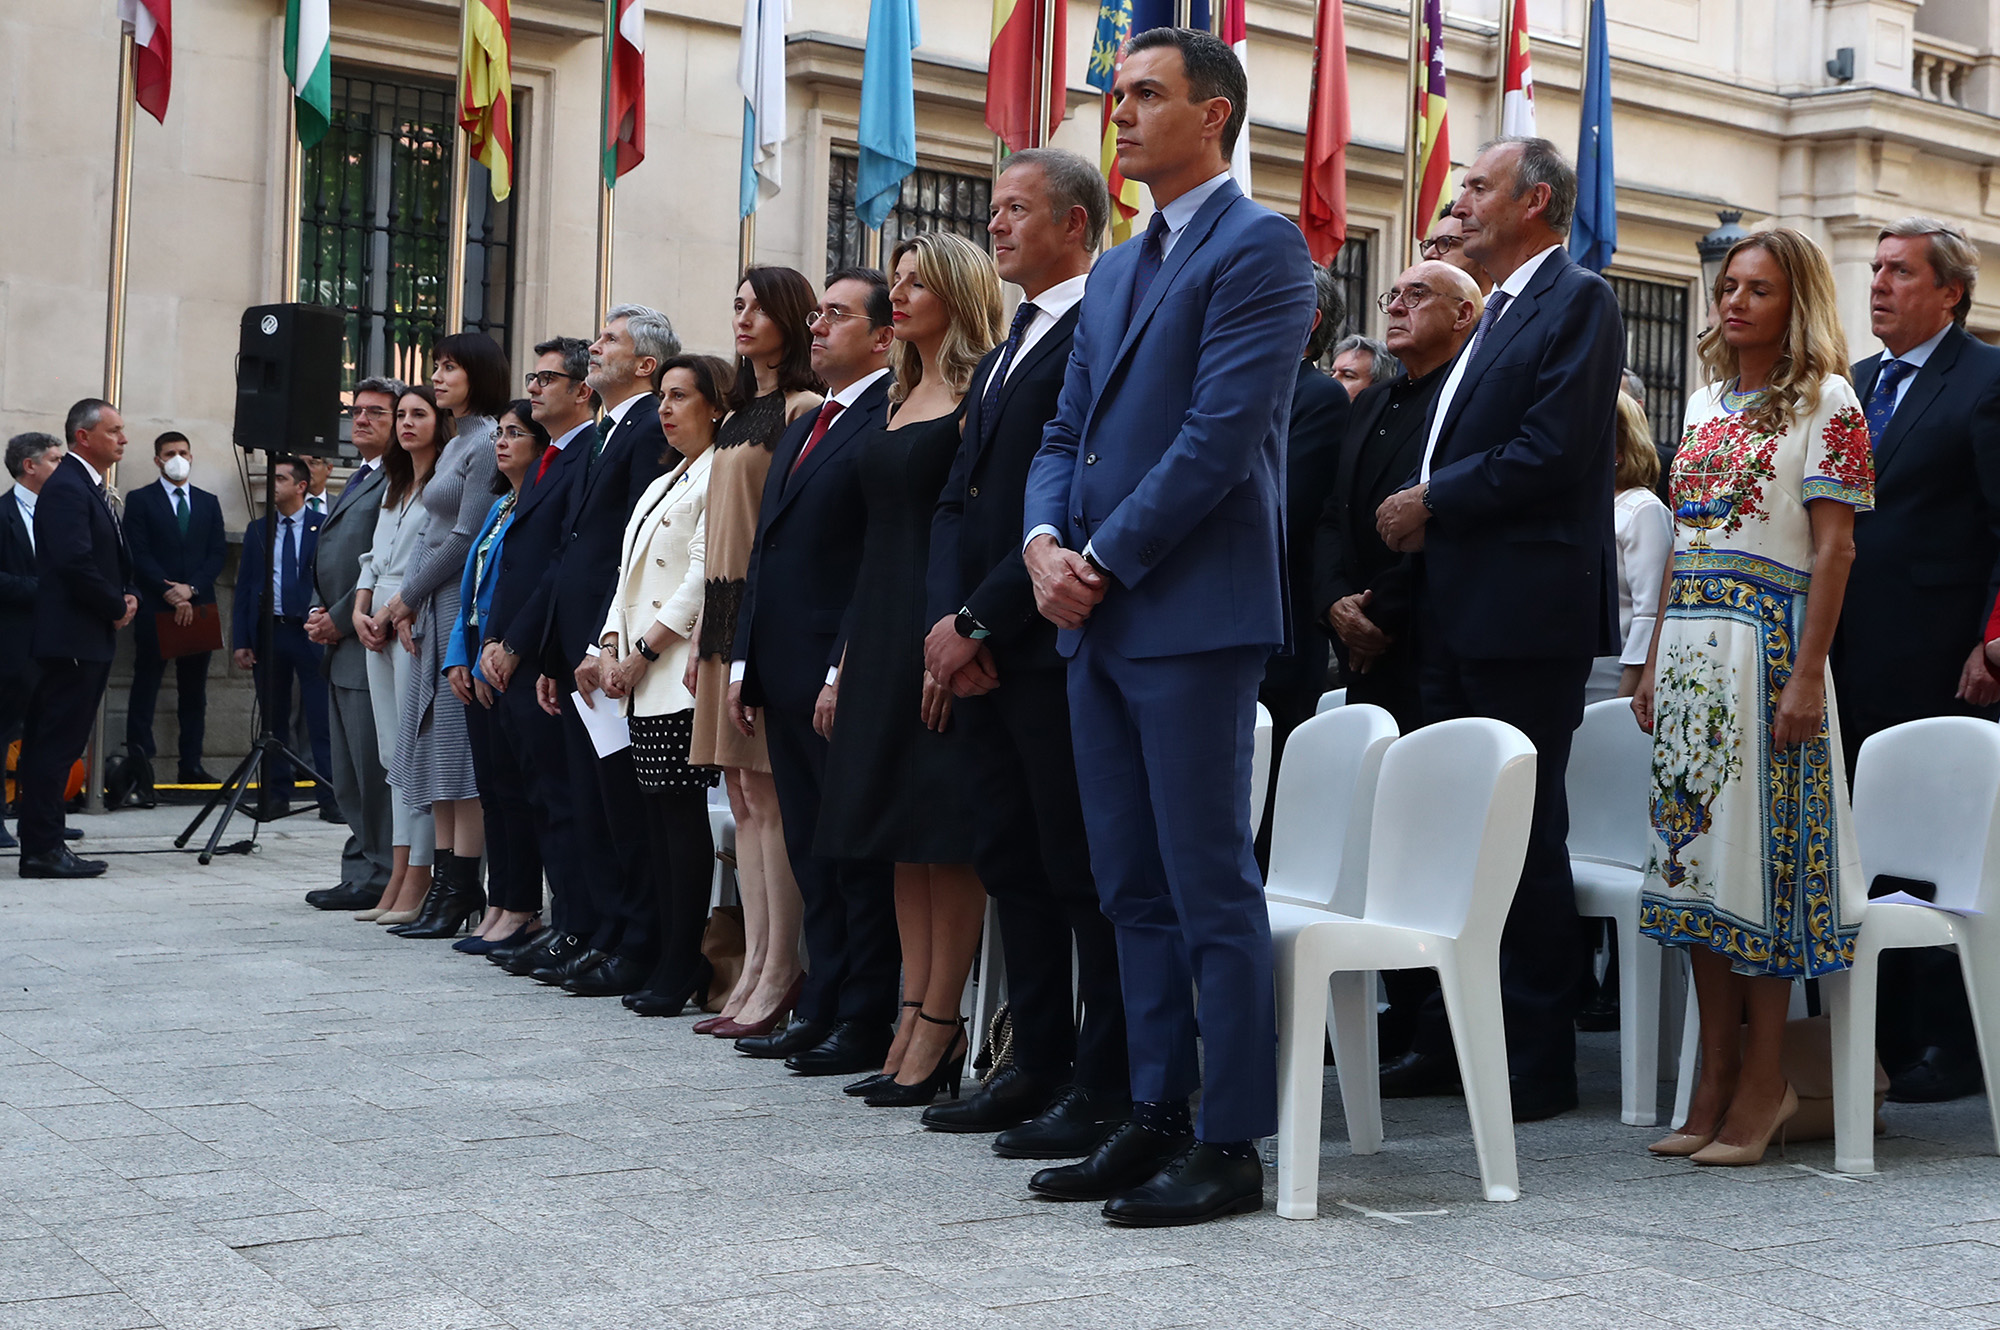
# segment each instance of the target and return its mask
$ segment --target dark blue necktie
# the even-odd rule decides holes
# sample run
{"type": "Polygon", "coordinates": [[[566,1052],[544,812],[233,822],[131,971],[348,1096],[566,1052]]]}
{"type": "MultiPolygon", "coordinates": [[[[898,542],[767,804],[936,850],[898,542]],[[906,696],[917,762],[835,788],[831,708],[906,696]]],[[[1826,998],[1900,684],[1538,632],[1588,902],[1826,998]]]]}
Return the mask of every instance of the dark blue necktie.
{"type": "Polygon", "coordinates": [[[1490,297],[1465,354],[1465,360],[1468,370],[1487,334],[1505,312],[1513,297],[1503,290],[1495,290],[1490,297]]]}
{"type": "Polygon", "coordinates": [[[1131,303],[1128,312],[1128,324],[1140,307],[1163,264],[1164,244],[1169,228],[1163,211],[1156,211],[1142,241],[1135,271],[1131,303]]]}
{"type": "Polygon", "coordinates": [[[281,589],[280,612],[286,618],[304,617],[296,603],[299,593],[299,575],[298,552],[294,534],[294,523],[296,519],[288,516],[283,520],[281,536],[281,589]]]}
{"type": "Polygon", "coordinates": [[[1865,415],[1871,441],[1871,450],[1879,447],[1896,407],[1898,388],[1904,378],[1915,371],[1915,366],[1894,358],[1889,358],[1882,361],[1865,407],[1865,415]]]}
{"type": "Polygon", "coordinates": [[[997,424],[997,403],[1001,388],[1018,353],[1023,337],[1039,308],[1031,301],[1024,301],[1018,308],[999,358],[985,386],[981,414],[981,444],[988,442],[997,424]]]}

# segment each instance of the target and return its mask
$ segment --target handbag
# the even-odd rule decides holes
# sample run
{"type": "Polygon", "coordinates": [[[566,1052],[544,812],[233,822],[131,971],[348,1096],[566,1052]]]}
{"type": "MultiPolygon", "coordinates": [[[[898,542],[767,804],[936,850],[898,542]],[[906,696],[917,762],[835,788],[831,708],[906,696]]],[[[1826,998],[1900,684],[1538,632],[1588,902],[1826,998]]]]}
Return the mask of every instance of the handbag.
{"type": "Polygon", "coordinates": [[[709,1013],[719,1013],[741,977],[745,962],[746,940],[741,906],[720,906],[712,910],[702,938],[701,953],[709,962],[714,972],[703,1007],[709,1013]]]}

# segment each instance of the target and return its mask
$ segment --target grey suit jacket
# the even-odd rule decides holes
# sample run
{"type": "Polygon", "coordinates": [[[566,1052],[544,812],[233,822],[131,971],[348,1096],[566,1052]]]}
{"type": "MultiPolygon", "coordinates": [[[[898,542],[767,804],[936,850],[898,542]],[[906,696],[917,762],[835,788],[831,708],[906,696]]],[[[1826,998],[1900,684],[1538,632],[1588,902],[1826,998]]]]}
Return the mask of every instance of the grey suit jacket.
{"type": "Polygon", "coordinates": [[[337,686],[360,689],[368,687],[365,651],[351,629],[359,560],[371,548],[386,480],[385,470],[380,466],[352,476],[320,527],[313,569],[314,601],[325,608],[342,634],[341,640],[323,653],[322,670],[329,682],[337,686]]]}

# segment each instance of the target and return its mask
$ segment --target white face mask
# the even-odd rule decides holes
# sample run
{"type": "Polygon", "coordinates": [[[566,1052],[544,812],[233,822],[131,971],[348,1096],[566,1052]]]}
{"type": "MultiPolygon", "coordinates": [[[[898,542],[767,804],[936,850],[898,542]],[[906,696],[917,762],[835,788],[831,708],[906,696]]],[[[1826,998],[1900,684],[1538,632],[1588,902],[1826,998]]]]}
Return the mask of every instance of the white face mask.
{"type": "Polygon", "coordinates": [[[176,484],[184,483],[190,475],[191,467],[188,457],[178,454],[168,458],[163,464],[163,470],[166,477],[176,484]]]}

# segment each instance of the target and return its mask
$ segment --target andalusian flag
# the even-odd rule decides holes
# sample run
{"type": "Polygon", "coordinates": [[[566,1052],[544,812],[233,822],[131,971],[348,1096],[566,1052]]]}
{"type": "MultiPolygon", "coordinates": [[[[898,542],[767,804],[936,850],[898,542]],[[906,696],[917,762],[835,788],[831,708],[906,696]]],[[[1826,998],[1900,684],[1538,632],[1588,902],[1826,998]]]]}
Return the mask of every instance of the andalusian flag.
{"type": "Polygon", "coordinates": [[[329,0],[287,0],[284,51],[284,67],[294,95],[297,133],[301,146],[309,151],[320,142],[330,127],[331,105],[330,72],[330,29],[329,0]]]}
{"type": "Polygon", "coordinates": [[[1413,238],[1421,240],[1438,212],[1451,169],[1447,114],[1446,69],[1442,46],[1442,0],[1424,0],[1422,44],[1427,70],[1416,90],[1413,110],[1418,151],[1416,173],[1419,183],[1416,210],[1410,221],[1413,238]]]}
{"type": "Polygon", "coordinates": [[[1510,137],[1535,137],[1537,132],[1533,82],[1531,70],[1527,8],[1527,0],[1513,0],[1511,35],[1506,45],[1503,84],[1502,135],[1510,137]]]}
{"type": "Polygon", "coordinates": [[[510,193],[514,147],[511,135],[511,30],[509,0],[465,0],[465,31],[458,82],[458,123],[468,136],[471,155],[490,170],[492,198],[503,201],[510,193]]]}
{"type": "Polygon", "coordinates": [[[1066,66],[1066,0],[994,0],[985,112],[986,126],[1014,152],[1045,144],[1060,123],[1065,109],[1063,71],[1066,66]],[[1043,85],[1049,86],[1049,123],[1038,132],[1035,121],[1043,85]],[[1053,42],[1047,69],[1042,68],[1043,37],[1053,9],[1053,42]]]}
{"type": "Polygon", "coordinates": [[[606,187],[615,186],[616,179],[640,163],[645,158],[645,0],[610,0],[615,6],[616,24],[605,54],[605,123],[602,140],[602,170],[606,187]]]}
{"type": "Polygon", "coordinates": [[[1102,92],[1101,169],[1105,176],[1113,204],[1112,221],[1113,243],[1122,243],[1132,235],[1132,221],[1141,208],[1142,198],[1139,184],[1125,179],[1118,165],[1115,146],[1116,130],[1111,121],[1114,81],[1132,25],[1133,0],[1100,0],[1100,8],[1086,82],[1102,92]]]}
{"type": "Polygon", "coordinates": [[[119,0],[119,14],[122,27],[133,34],[133,100],[162,124],[170,96],[172,55],[171,28],[171,0],[119,0]]]}

